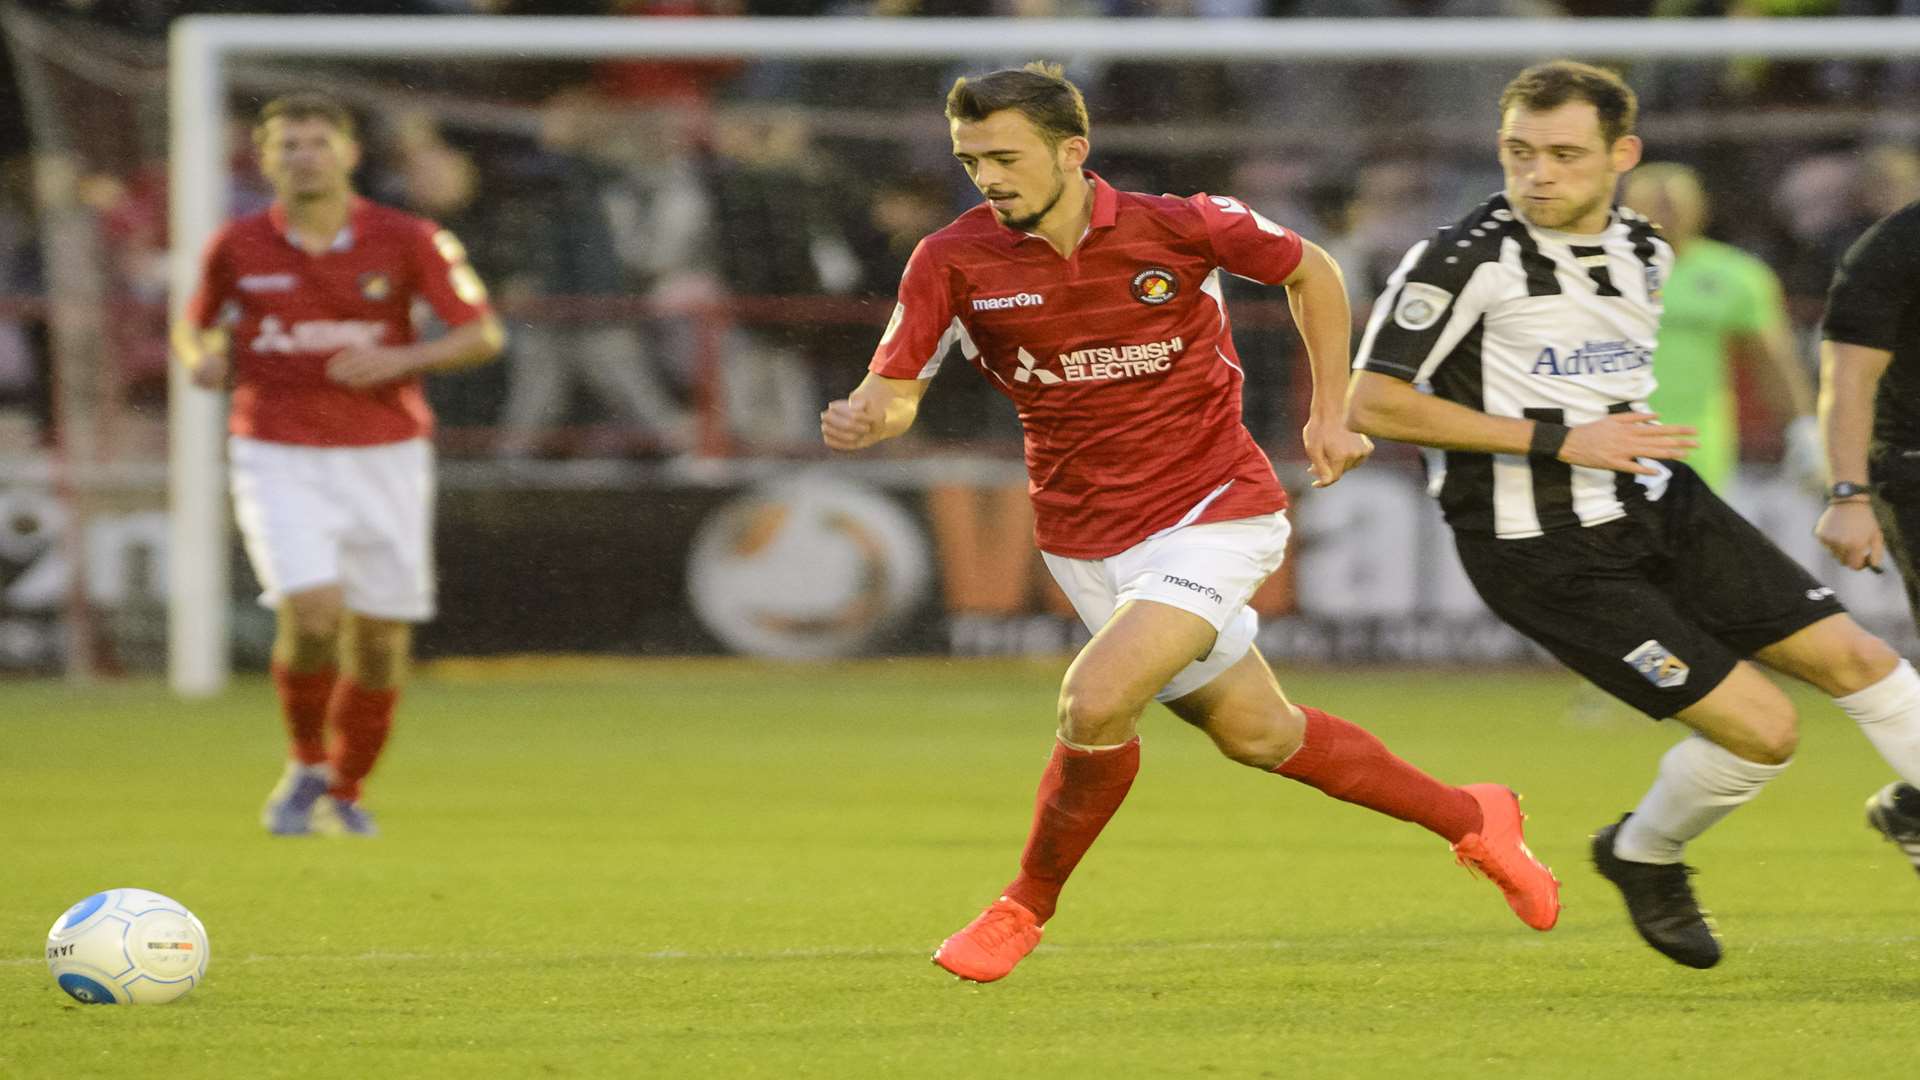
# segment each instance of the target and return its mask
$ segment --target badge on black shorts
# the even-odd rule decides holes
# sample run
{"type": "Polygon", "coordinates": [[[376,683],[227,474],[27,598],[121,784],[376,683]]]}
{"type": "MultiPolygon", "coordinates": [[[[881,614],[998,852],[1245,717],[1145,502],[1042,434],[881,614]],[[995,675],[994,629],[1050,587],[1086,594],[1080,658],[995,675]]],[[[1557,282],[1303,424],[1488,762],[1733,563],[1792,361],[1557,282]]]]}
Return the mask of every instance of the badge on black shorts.
{"type": "Polygon", "coordinates": [[[1624,660],[1650,682],[1663,689],[1678,688],[1686,683],[1690,669],[1688,665],[1676,657],[1664,646],[1656,640],[1650,639],[1625,656],[1624,660]]]}
{"type": "Polygon", "coordinates": [[[1179,289],[1178,280],[1171,271],[1157,267],[1151,267],[1136,274],[1131,283],[1132,294],[1136,300],[1149,305],[1159,305],[1168,302],[1177,295],[1179,289]]]}

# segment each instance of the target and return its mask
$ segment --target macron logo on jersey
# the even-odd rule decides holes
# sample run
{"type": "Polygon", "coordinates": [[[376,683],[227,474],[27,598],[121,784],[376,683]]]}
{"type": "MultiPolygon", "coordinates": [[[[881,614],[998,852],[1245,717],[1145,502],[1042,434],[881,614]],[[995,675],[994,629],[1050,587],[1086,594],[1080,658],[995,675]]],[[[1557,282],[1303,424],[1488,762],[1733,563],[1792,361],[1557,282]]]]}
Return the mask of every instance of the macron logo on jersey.
{"type": "Polygon", "coordinates": [[[388,326],[383,322],[363,320],[303,320],[295,322],[288,328],[278,316],[269,316],[262,319],[258,334],[249,345],[253,351],[262,354],[296,354],[335,353],[347,348],[376,346],[385,335],[388,326]]]}
{"type": "Polygon", "coordinates": [[[1040,306],[1045,303],[1043,294],[1023,292],[1012,295],[971,300],[973,311],[991,311],[1040,306]]]}
{"type": "Polygon", "coordinates": [[[1617,339],[1602,341],[1589,341],[1572,351],[1560,353],[1550,346],[1541,349],[1529,374],[1564,377],[1630,372],[1646,367],[1652,363],[1653,350],[1630,341],[1617,339]]]}

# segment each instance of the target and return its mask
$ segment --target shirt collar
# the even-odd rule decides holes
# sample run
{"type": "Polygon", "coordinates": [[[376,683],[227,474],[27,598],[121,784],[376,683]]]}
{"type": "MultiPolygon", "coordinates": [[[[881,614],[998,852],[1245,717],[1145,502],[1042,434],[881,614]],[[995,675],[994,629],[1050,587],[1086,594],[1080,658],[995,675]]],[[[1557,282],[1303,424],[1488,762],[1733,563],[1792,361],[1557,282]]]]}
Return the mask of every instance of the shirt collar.
{"type": "MultiPolygon", "coordinates": [[[[365,205],[365,199],[355,195],[349,202],[346,222],[330,243],[328,250],[332,252],[348,251],[353,247],[355,236],[355,227],[361,216],[365,205]]],[[[305,250],[299,241],[298,233],[290,224],[285,204],[276,200],[268,209],[269,220],[275,230],[292,246],[305,250]]]]}

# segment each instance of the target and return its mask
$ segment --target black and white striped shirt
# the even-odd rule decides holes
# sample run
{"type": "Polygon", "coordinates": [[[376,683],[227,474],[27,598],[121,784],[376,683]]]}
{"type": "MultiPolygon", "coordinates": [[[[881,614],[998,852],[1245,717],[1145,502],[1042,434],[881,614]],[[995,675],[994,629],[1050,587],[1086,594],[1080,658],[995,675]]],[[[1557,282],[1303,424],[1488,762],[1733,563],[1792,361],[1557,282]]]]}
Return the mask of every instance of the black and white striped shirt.
{"type": "MultiPolygon", "coordinates": [[[[1647,220],[1624,208],[1616,210],[1602,234],[1583,236],[1530,227],[1498,195],[1408,252],[1375,306],[1354,367],[1414,382],[1437,396],[1492,415],[1579,425],[1615,411],[1644,410],[1655,385],[1652,363],[1660,314],[1660,287],[1672,269],[1673,251],[1647,220]]],[[[1628,502],[1661,496],[1670,473],[1655,461],[1659,475],[1644,477],[1517,455],[1450,451],[1429,454],[1430,486],[1452,527],[1522,539],[1560,528],[1595,525],[1622,517],[1628,502]]]]}

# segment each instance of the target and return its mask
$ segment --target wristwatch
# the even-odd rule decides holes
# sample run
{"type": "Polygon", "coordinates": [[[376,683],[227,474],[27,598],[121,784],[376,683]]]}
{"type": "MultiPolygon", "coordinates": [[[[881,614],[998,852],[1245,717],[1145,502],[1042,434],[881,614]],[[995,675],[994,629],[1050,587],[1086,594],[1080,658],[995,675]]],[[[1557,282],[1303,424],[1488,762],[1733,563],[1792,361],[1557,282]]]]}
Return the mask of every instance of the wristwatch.
{"type": "Polygon", "coordinates": [[[1868,496],[1870,492],[1870,486],[1849,481],[1841,481],[1832,485],[1828,493],[1828,501],[1832,502],[1857,497],[1868,496]]]}

